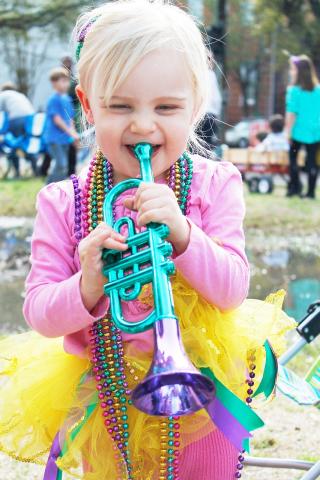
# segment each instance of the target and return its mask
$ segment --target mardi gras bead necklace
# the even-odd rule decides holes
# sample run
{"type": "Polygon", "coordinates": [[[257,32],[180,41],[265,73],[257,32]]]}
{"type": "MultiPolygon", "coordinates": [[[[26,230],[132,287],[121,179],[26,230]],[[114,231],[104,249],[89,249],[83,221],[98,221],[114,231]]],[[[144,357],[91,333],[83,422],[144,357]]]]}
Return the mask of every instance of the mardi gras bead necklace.
{"type": "MultiPolygon", "coordinates": [[[[117,470],[118,480],[125,478],[132,480],[140,477],[135,477],[129,451],[129,430],[128,407],[131,403],[130,396],[131,392],[128,386],[127,370],[133,376],[133,380],[137,383],[138,377],[132,365],[125,362],[121,331],[115,327],[109,315],[95,322],[90,330],[90,339],[93,370],[95,377],[100,405],[106,428],[113,441],[117,470]]],[[[113,188],[113,179],[112,166],[104,157],[102,153],[98,151],[91,161],[82,196],[76,175],[71,177],[73,182],[75,195],[75,234],[77,241],[81,239],[82,222],[84,236],[88,235],[103,219],[102,207],[105,195],[113,188]]],[[[161,418],[159,423],[160,431],[160,447],[159,480],[179,480],[179,470],[180,425],[178,416],[166,418],[161,418]]],[[[174,192],[183,215],[189,214],[190,194],[190,189],[193,173],[193,161],[185,152],[170,168],[167,178],[168,185],[174,192]]]]}

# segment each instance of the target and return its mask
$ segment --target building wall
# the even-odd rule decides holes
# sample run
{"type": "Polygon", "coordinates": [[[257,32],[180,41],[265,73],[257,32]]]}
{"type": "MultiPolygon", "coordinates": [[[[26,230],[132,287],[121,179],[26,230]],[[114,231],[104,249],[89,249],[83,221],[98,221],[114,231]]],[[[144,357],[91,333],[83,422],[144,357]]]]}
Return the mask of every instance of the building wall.
{"type": "Polygon", "coordinates": [[[227,84],[225,88],[225,92],[224,96],[225,98],[224,121],[227,123],[232,125],[238,122],[243,116],[242,111],[242,106],[243,102],[241,90],[238,82],[237,82],[232,74],[228,74],[227,77],[227,84]]]}

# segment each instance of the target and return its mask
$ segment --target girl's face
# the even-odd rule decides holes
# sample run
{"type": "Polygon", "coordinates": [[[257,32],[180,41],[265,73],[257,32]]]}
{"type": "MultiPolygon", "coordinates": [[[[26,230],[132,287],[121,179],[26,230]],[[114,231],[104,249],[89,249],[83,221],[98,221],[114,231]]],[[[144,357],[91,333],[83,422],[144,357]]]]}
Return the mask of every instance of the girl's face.
{"type": "Polygon", "coordinates": [[[290,61],[290,64],[289,75],[291,83],[295,83],[297,79],[298,71],[296,65],[292,62],[294,61],[290,61]]]}
{"type": "Polygon", "coordinates": [[[186,147],[191,128],[195,115],[191,80],[182,54],[174,50],[162,49],[153,52],[145,56],[142,60],[132,71],[124,82],[114,93],[109,104],[105,105],[103,99],[93,95],[88,98],[78,86],[78,94],[85,111],[88,121],[95,124],[96,136],[98,146],[114,167],[115,181],[119,181],[125,178],[140,176],[139,164],[132,151],[131,147],[139,142],[148,142],[154,146],[154,152],[152,158],[152,165],[154,176],[159,178],[181,155],[186,147]]]}

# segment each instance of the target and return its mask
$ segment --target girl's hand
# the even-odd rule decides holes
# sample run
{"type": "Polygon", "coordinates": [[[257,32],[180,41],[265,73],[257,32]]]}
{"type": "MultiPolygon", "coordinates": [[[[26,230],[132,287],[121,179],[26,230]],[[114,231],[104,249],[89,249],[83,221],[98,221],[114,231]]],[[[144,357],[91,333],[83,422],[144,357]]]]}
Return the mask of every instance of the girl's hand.
{"type": "Polygon", "coordinates": [[[170,233],[167,240],[171,242],[177,254],[183,253],[186,249],[188,245],[190,236],[190,226],[185,217],[182,213],[179,206],[174,193],[167,185],[162,185],[151,183],[141,183],[134,197],[125,199],[124,203],[125,207],[138,212],[137,221],[138,226],[144,226],[151,222],[166,224],[170,228],[170,233]]]}
{"type": "Polygon", "coordinates": [[[125,242],[125,237],[115,231],[105,223],[101,222],[89,235],[80,241],[78,249],[82,272],[80,287],[81,296],[86,309],[90,312],[103,294],[103,286],[108,281],[102,273],[103,264],[102,259],[102,252],[103,248],[113,249],[121,251],[127,250],[128,246],[125,242]]]}

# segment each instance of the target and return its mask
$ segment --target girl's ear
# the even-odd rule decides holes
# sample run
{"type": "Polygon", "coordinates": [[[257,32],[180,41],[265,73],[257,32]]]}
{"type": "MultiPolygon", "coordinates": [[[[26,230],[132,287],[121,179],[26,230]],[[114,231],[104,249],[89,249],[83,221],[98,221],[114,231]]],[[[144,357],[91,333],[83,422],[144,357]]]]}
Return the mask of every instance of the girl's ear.
{"type": "Polygon", "coordinates": [[[84,111],[87,120],[90,124],[94,124],[94,120],[91,108],[89,102],[88,98],[83,90],[80,85],[77,85],[75,89],[76,93],[84,111]]]}

